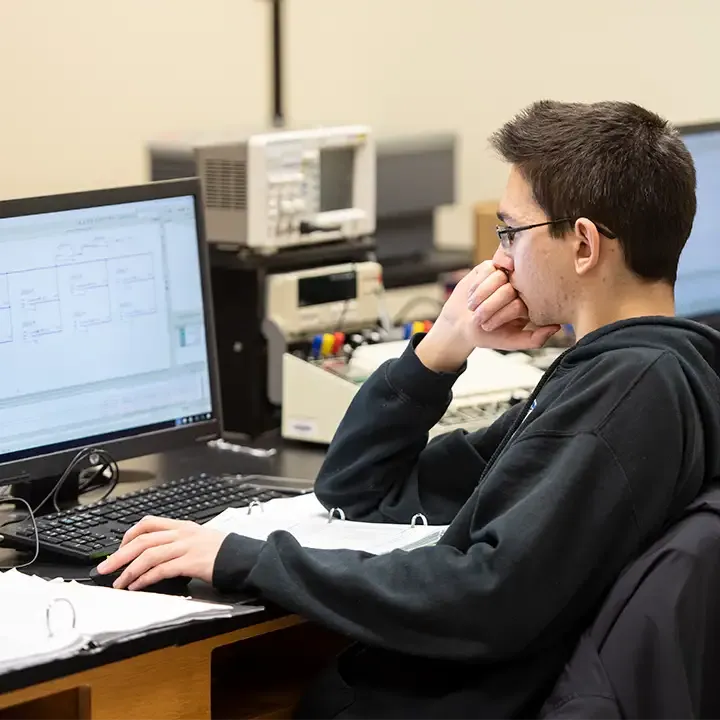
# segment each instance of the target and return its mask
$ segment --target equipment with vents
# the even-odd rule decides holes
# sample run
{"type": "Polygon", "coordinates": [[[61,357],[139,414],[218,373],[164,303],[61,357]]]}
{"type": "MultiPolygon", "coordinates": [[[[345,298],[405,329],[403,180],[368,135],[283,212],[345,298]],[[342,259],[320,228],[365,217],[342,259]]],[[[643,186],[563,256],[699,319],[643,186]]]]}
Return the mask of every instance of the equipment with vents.
{"type": "MultiPolygon", "coordinates": [[[[287,353],[283,357],[282,434],[283,438],[323,444],[329,443],[355,394],[364,381],[385,361],[400,356],[407,344],[407,339],[359,346],[348,358],[341,354],[327,357],[303,358],[287,353]]],[[[429,433],[430,437],[460,428],[471,431],[488,426],[512,405],[527,398],[542,376],[542,371],[531,364],[525,355],[504,355],[491,350],[476,349],[469,358],[467,368],[453,386],[453,400],[447,412],[429,433]]],[[[412,327],[411,332],[415,333],[425,328],[412,327]]]]}
{"type": "MultiPolygon", "coordinates": [[[[408,273],[410,268],[401,268],[403,260],[410,257],[422,265],[422,259],[434,253],[435,213],[437,208],[454,204],[456,200],[456,185],[455,181],[457,136],[453,133],[423,133],[389,137],[375,137],[375,179],[376,207],[375,236],[378,259],[384,265],[408,273]]],[[[191,137],[168,137],[150,142],[147,150],[150,179],[156,181],[199,175],[194,149],[200,145],[211,146],[239,140],[239,134],[223,132],[215,135],[191,137]]],[[[461,268],[467,265],[467,258],[455,267],[443,267],[443,271],[461,268]]],[[[389,283],[386,276],[386,285],[406,285],[406,282],[389,283]]]]}
{"type": "MultiPolygon", "coordinates": [[[[368,131],[368,142],[373,143],[372,188],[377,187],[378,197],[372,208],[375,233],[369,236],[338,238],[331,242],[292,242],[282,246],[224,243],[213,228],[211,207],[207,209],[215,309],[224,424],[228,430],[254,435],[279,426],[282,395],[282,358],[285,351],[315,358],[344,345],[351,337],[354,344],[378,341],[378,317],[382,314],[398,320],[433,317],[445,296],[437,278],[442,271],[467,266],[469,253],[448,253],[454,257],[449,266],[433,248],[435,209],[455,201],[455,134],[441,133],[376,139],[368,131]],[[378,261],[382,266],[382,284],[367,295],[361,286],[355,299],[342,300],[352,281],[343,277],[342,266],[355,265],[359,277],[381,276],[378,261]]],[[[169,138],[151,143],[148,149],[150,173],[153,179],[203,174],[199,160],[208,149],[247,147],[248,159],[253,137],[288,138],[291,131],[275,131],[248,136],[241,142],[237,133],[193,138],[169,138]]],[[[254,205],[249,185],[266,171],[244,167],[248,184],[245,189],[246,218],[263,213],[266,195],[254,205]]],[[[349,154],[341,152],[325,174],[326,182],[332,184],[338,165],[348,165],[349,154]]],[[[335,187],[335,195],[348,193],[347,182],[335,187]]],[[[227,180],[224,185],[238,198],[237,185],[227,180]]],[[[352,164],[358,172],[368,165],[352,164]]]]}
{"type": "MultiPolygon", "coordinates": [[[[373,236],[378,261],[382,264],[386,299],[392,316],[412,298],[424,297],[442,299],[437,287],[440,275],[472,267],[471,253],[466,250],[436,249],[435,244],[437,210],[456,203],[456,154],[458,139],[453,132],[434,132],[375,137],[375,156],[376,218],[373,236]]],[[[220,131],[206,135],[165,136],[149,143],[147,151],[149,173],[152,181],[199,175],[195,159],[195,148],[201,145],[212,146],[244,137],[236,131],[220,131]]],[[[414,304],[401,320],[423,317],[432,307],[414,304]]]]}
{"type": "Polygon", "coordinates": [[[363,126],[344,126],[303,130],[270,132],[253,135],[242,141],[206,142],[195,147],[197,168],[202,181],[206,216],[208,241],[236,249],[239,245],[264,254],[309,244],[362,237],[372,234],[375,228],[375,148],[370,128],[363,126]]]}

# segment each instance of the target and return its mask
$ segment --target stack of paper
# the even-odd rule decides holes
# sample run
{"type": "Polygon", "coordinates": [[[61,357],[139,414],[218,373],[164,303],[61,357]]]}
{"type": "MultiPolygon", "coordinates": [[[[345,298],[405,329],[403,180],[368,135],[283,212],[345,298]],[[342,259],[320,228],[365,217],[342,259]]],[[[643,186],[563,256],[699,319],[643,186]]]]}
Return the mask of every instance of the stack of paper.
{"type": "MultiPolygon", "coordinates": [[[[453,387],[453,397],[455,401],[464,397],[503,392],[513,392],[519,389],[533,390],[543,375],[543,371],[531,365],[518,362],[513,354],[507,355],[485,348],[475,348],[468,359],[466,370],[455,383],[453,387]]],[[[405,349],[409,341],[403,340],[360,346],[354,351],[350,364],[354,374],[367,377],[385,361],[399,357],[405,349]]]]}
{"type": "Polygon", "coordinates": [[[285,530],[294,536],[301,545],[309,548],[332,549],[350,549],[364,551],[374,554],[381,554],[397,549],[409,550],[437,543],[447,526],[432,526],[424,524],[424,518],[416,517],[414,521],[406,524],[357,522],[345,520],[341,508],[329,514],[313,493],[301,496],[274,499],[256,507],[227,510],[208,522],[208,526],[224,531],[234,532],[245,536],[263,540],[276,530],[285,530]]]}
{"type": "Polygon", "coordinates": [[[170,627],[191,621],[231,616],[233,608],[229,605],[207,603],[180,597],[147,592],[133,592],[58,580],[48,581],[11,570],[0,574],[0,673],[18,669],[52,659],[70,656],[90,647],[127,640],[152,630],[170,627]]]}

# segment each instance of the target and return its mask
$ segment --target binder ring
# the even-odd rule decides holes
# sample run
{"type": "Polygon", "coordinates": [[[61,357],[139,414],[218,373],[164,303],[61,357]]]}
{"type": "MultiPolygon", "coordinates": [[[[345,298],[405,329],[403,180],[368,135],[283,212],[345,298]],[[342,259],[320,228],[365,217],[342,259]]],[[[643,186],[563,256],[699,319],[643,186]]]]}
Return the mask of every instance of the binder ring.
{"type": "Polygon", "coordinates": [[[46,628],[48,633],[48,637],[53,637],[54,635],[51,619],[53,607],[59,603],[64,603],[71,609],[71,629],[75,629],[76,625],[76,611],[72,602],[66,598],[60,597],[50,600],[46,608],[46,628]]]}
{"type": "Polygon", "coordinates": [[[427,518],[421,513],[416,513],[411,520],[411,527],[415,527],[418,520],[420,520],[423,525],[427,527],[428,523],[427,518]]]}
{"type": "Polygon", "coordinates": [[[249,516],[252,512],[253,507],[260,507],[261,512],[264,512],[264,507],[263,503],[256,499],[254,499],[249,503],[248,508],[248,514],[249,516]]]}
{"type": "Polygon", "coordinates": [[[328,523],[332,522],[334,518],[335,512],[341,520],[345,520],[346,518],[344,511],[340,508],[335,508],[329,509],[328,516],[328,523]]]}

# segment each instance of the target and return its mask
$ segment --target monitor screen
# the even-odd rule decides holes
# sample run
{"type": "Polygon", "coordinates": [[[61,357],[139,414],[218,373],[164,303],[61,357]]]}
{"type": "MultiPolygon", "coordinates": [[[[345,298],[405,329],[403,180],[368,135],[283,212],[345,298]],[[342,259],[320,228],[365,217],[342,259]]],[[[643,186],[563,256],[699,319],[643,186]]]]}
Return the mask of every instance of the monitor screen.
{"type": "Polygon", "coordinates": [[[691,234],[681,256],[675,290],[676,314],[685,317],[699,317],[720,313],[720,126],[695,131],[688,129],[683,132],[683,139],[691,153],[696,167],[697,179],[697,212],[691,234]]]}
{"type": "Polygon", "coordinates": [[[209,421],[213,412],[196,200],[193,193],[54,211],[0,217],[0,463],[76,448],[209,421]]]}

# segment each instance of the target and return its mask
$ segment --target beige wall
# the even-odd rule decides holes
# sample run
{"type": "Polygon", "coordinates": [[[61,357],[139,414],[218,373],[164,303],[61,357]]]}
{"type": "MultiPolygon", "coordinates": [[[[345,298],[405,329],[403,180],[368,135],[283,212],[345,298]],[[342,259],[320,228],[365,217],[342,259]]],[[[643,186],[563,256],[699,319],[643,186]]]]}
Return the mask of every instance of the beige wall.
{"type": "MultiPolygon", "coordinates": [[[[720,117],[720,44],[716,38],[720,9],[718,0],[543,0],[287,0],[287,118],[295,125],[358,121],[371,123],[380,133],[449,128],[462,134],[459,177],[462,207],[442,216],[443,243],[467,243],[469,238],[469,203],[499,194],[506,170],[487,150],[486,136],[521,106],[541,96],[578,101],[605,98],[634,99],[680,122],[720,117]]],[[[0,197],[4,197],[140,181],[146,178],[144,148],[146,140],[170,133],[260,124],[268,119],[268,6],[261,0],[0,0],[0,67],[2,71],[0,197]]]]}
{"type": "MultiPolygon", "coordinates": [[[[720,117],[720,43],[716,37],[720,18],[720,3],[716,0],[542,0],[289,0],[290,49],[289,112],[296,123],[367,121],[379,130],[452,128],[461,132],[463,147],[459,177],[463,204],[497,196],[502,187],[506,169],[489,153],[486,140],[490,132],[525,104],[542,97],[566,100],[628,99],[644,104],[678,122],[720,117]]],[[[442,240],[446,243],[469,242],[469,212],[462,208],[443,217],[442,240]]]]}
{"type": "Polygon", "coordinates": [[[212,125],[229,126],[234,122],[258,123],[268,118],[267,13],[263,2],[252,0],[0,0],[0,197],[56,192],[90,187],[141,182],[146,178],[144,146],[147,140],[169,132],[195,131],[212,125]]]}

